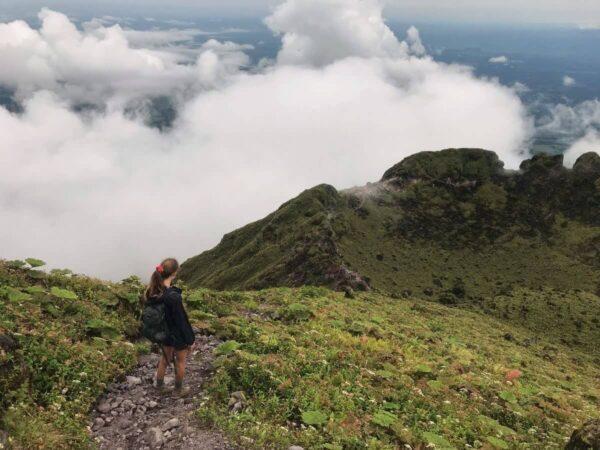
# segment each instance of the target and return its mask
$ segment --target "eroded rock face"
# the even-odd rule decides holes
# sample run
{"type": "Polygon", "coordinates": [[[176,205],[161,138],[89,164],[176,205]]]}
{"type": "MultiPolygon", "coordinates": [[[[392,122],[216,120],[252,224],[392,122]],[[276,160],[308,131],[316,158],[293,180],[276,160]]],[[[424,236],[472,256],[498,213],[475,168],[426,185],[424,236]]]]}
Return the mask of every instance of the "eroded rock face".
{"type": "Polygon", "coordinates": [[[586,422],[580,429],[574,431],[570,439],[565,448],[565,450],[600,450],[600,418],[586,422]]]}

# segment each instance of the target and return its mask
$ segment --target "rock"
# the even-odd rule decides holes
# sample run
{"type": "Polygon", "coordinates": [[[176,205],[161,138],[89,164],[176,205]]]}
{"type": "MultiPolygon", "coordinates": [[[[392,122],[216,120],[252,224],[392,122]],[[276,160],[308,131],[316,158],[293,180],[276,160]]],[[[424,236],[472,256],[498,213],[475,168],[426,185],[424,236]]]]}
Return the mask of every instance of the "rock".
{"type": "Polygon", "coordinates": [[[163,432],[166,431],[170,430],[179,426],[180,424],[180,422],[178,418],[173,418],[171,419],[162,425],[161,429],[163,432]]]}
{"type": "Polygon", "coordinates": [[[18,344],[13,338],[8,335],[4,334],[0,334],[0,348],[7,352],[9,352],[18,348],[18,344]]]}
{"type": "Polygon", "coordinates": [[[152,400],[147,403],[147,408],[149,409],[153,409],[157,407],[158,403],[156,401],[152,400]]]}
{"type": "Polygon", "coordinates": [[[587,152],[589,153],[582,154],[576,161],[573,167],[574,173],[579,176],[587,176],[596,178],[596,177],[600,176],[600,155],[594,152],[587,152]]]}
{"type": "Polygon", "coordinates": [[[124,429],[128,428],[132,425],[132,421],[129,419],[125,417],[121,417],[117,422],[116,424],[120,429],[124,429]]]}
{"type": "Polygon", "coordinates": [[[142,383],[142,381],[139,377],[131,376],[127,376],[126,378],[127,384],[130,388],[138,385],[142,383]]]}
{"type": "Polygon", "coordinates": [[[472,180],[485,181],[502,173],[503,164],[494,152],[478,149],[463,149],[449,149],[433,152],[429,151],[417,153],[406,158],[386,171],[383,176],[382,181],[391,180],[389,181],[419,179],[450,180],[455,181],[472,180]]]}
{"type": "Polygon", "coordinates": [[[105,424],[105,420],[100,417],[96,417],[98,418],[94,419],[93,426],[95,429],[100,428],[104,426],[105,424]]]}
{"type": "Polygon", "coordinates": [[[2,430],[0,430],[0,449],[8,448],[7,446],[8,438],[8,434],[6,431],[2,430]]]}
{"type": "Polygon", "coordinates": [[[127,399],[123,401],[121,405],[124,410],[126,411],[131,409],[135,406],[133,402],[131,400],[127,399]]]}
{"type": "Polygon", "coordinates": [[[146,435],[146,440],[150,446],[150,448],[155,449],[160,448],[164,444],[165,440],[162,432],[160,428],[156,427],[152,427],[147,430],[146,435]]]}
{"type": "Polygon", "coordinates": [[[294,445],[293,445],[289,447],[288,446],[288,450],[304,450],[304,448],[300,446],[294,445]]]}
{"type": "Polygon", "coordinates": [[[565,450],[600,450],[600,419],[594,419],[587,422],[579,429],[573,432],[570,439],[565,448],[565,450]]]}
{"type": "Polygon", "coordinates": [[[242,410],[245,404],[245,402],[246,398],[244,392],[240,391],[235,391],[237,392],[232,393],[228,403],[228,408],[229,406],[230,411],[235,412],[242,410]]]}
{"type": "Polygon", "coordinates": [[[354,292],[354,291],[351,287],[347,286],[345,287],[344,288],[344,293],[346,298],[351,298],[351,299],[355,297],[354,292]]]}
{"type": "Polygon", "coordinates": [[[245,401],[246,399],[245,393],[242,391],[236,391],[231,394],[231,398],[233,398],[240,401],[245,401]]]}
{"type": "Polygon", "coordinates": [[[105,414],[109,412],[111,409],[111,405],[109,401],[108,400],[104,400],[106,401],[102,401],[97,407],[97,410],[101,413],[105,414]]]}

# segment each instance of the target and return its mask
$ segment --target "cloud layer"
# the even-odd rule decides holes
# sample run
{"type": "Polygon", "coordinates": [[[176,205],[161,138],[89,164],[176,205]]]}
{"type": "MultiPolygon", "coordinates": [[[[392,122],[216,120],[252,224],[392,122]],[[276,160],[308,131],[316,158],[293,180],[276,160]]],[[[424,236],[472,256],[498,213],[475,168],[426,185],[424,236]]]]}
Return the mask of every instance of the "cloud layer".
{"type": "Polygon", "coordinates": [[[8,168],[0,179],[0,211],[4,224],[0,240],[3,257],[42,257],[52,264],[115,279],[133,272],[144,276],[162,258],[170,254],[183,259],[214,245],[225,232],[259,218],[304,189],[326,181],[340,189],[378,179],[388,167],[415,151],[465,146],[496,150],[509,167],[518,167],[532,124],[514,90],[490,80],[476,78],[469,68],[438,63],[427,56],[416,29],[410,28],[404,41],[398,40],[384,23],[381,4],[375,0],[287,0],[266,21],[274,32],[281,34],[283,45],[276,59],[252,69],[241,45],[211,40],[196,50],[185,47],[189,32],[144,35],[96,22],[79,31],[62,13],[43,9],[39,31],[20,21],[0,25],[0,57],[11,69],[0,72],[0,83],[16,89],[25,109],[22,114],[12,114],[0,107],[0,166],[8,168]],[[176,98],[177,118],[169,131],[162,133],[145,125],[143,118],[126,113],[133,103],[163,94],[176,98]],[[80,107],[89,102],[94,108],[80,107]]]}

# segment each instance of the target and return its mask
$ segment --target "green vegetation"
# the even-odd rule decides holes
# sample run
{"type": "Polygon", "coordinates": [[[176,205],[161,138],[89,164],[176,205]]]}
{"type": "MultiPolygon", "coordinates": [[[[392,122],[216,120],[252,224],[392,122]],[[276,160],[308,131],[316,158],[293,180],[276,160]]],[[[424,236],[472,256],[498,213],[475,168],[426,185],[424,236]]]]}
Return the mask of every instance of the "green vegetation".
{"type": "MultiPolygon", "coordinates": [[[[580,157],[572,170],[563,167],[561,156],[538,155],[522,163],[520,172],[506,172],[494,153],[473,148],[415,154],[389,169],[380,182],[340,192],[325,184],[308,190],[263,219],[224,236],[220,245],[185,262],[180,271],[190,318],[203,332],[217,335],[223,342],[215,349],[216,369],[198,413],[199,419],[222,429],[244,447],[279,449],[294,443],[312,449],[395,449],[407,444],[415,448],[560,448],[576,426],[600,414],[600,155],[589,153],[580,157]]],[[[87,448],[91,444],[85,430],[87,412],[108,382],[134,365],[136,353],[148,346],[127,341],[137,337],[141,284],[134,276],[115,284],[77,275],[66,269],[44,272],[41,259],[0,261],[0,428],[9,431],[14,448],[87,448]]]]}
{"type": "Polygon", "coordinates": [[[88,411],[108,382],[134,365],[137,353],[146,346],[133,344],[125,338],[137,335],[137,307],[119,297],[127,294],[137,299],[141,288],[138,280],[134,278],[115,284],[73,274],[69,271],[53,271],[49,274],[31,268],[43,266],[43,261],[30,258],[27,262],[30,268],[23,262],[0,262],[0,393],[0,427],[9,433],[12,447],[16,449],[33,449],[37,448],[60,449],[89,448],[91,444],[86,431],[88,411]]]}
{"type": "Polygon", "coordinates": [[[321,285],[340,290],[348,287],[361,290],[368,289],[401,296],[406,292],[435,299],[446,292],[457,277],[461,279],[468,298],[495,294],[517,287],[539,288],[546,285],[558,289],[580,289],[593,292],[600,288],[600,158],[595,152],[581,156],[571,171],[562,166],[562,156],[538,155],[523,162],[521,172],[506,172],[494,152],[474,149],[451,149],[438,152],[422,152],[407,158],[387,171],[380,182],[340,192],[325,184],[306,191],[265,218],[226,235],[218,246],[186,261],[182,267],[181,277],[189,286],[219,289],[256,289],[275,286],[321,285]]]}
{"type": "MultiPolygon", "coordinates": [[[[208,387],[208,396],[197,414],[203,421],[222,428],[246,448],[282,448],[294,444],[313,449],[393,449],[409,443],[415,449],[432,443],[438,448],[463,448],[467,444],[477,448],[561,448],[573,429],[589,418],[600,417],[600,358],[598,347],[600,329],[597,322],[578,338],[589,343],[588,347],[574,347],[555,339],[559,332],[541,333],[473,312],[412,298],[396,299],[373,293],[357,293],[353,299],[321,287],[304,287],[299,289],[279,288],[250,292],[189,291],[197,326],[226,340],[217,350],[217,370],[208,387]],[[243,391],[246,408],[233,413],[228,406],[231,393],[243,391]],[[281,311],[308,311],[289,320],[281,311]]],[[[600,313],[600,299],[592,294],[529,291],[523,288],[508,298],[486,299],[485,303],[506,301],[510,312],[515,302],[531,297],[541,301],[531,300],[545,320],[554,320],[552,308],[542,315],[544,302],[560,302],[575,315],[587,310],[590,320],[600,313]]],[[[563,329],[572,328],[575,336],[577,326],[566,320],[563,329]]],[[[542,327],[542,318],[532,321],[542,327]]]]}

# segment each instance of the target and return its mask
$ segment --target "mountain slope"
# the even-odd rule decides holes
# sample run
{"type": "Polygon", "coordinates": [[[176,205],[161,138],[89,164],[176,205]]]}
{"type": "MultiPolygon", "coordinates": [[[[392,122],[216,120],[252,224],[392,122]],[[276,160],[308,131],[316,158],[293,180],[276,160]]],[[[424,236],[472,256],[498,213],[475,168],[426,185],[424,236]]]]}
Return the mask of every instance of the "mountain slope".
{"type": "Polygon", "coordinates": [[[221,289],[250,289],[274,286],[322,285],[334,288],[374,289],[397,295],[417,293],[436,298],[444,295],[447,301],[460,302],[466,295],[476,298],[505,292],[515,286],[537,288],[544,286],[560,289],[575,288],[593,292],[600,286],[600,156],[592,152],[581,156],[571,171],[563,167],[561,156],[538,155],[522,163],[520,172],[505,171],[494,152],[475,149],[451,149],[438,152],[423,152],[407,158],[387,171],[380,182],[338,192],[331,186],[323,185],[307,190],[265,218],[226,235],[215,248],[190,259],[183,264],[180,277],[189,285],[221,289]],[[453,299],[450,294],[456,284],[465,292],[453,299]]]}
{"type": "MultiPolygon", "coordinates": [[[[132,277],[120,283],[110,283],[60,270],[47,273],[34,267],[26,268],[22,261],[0,261],[0,448],[29,449],[80,449],[93,447],[86,430],[88,410],[108,383],[134,365],[137,352],[148,348],[147,344],[134,345],[126,339],[138,334],[137,311],[141,286],[136,278],[132,277]],[[8,448],[5,438],[8,432],[8,448]]],[[[31,264],[36,267],[44,262],[31,259],[31,264]]]]}
{"type": "MultiPolygon", "coordinates": [[[[298,289],[280,288],[243,292],[189,291],[188,306],[199,327],[228,341],[217,348],[216,373],[207,386],[207,399],[200,407],[199,416],[208,423],[217,425],[245,448],[280,449],[296,444],[311,449],[372,449],[425,448],[429,443],[439,448],[562,448],[574,429],[587,420],[600,417],[599,359],[588,354],[554,341],[553,337],[458,308],[452,308],[415,298],[395,299],[371,292],[359,293],[353,299],[324,288],[307,286],[298,289]]],[[[596,297],[596,309],[588,313],[597,315],[600,302],[596,297]]]]}

